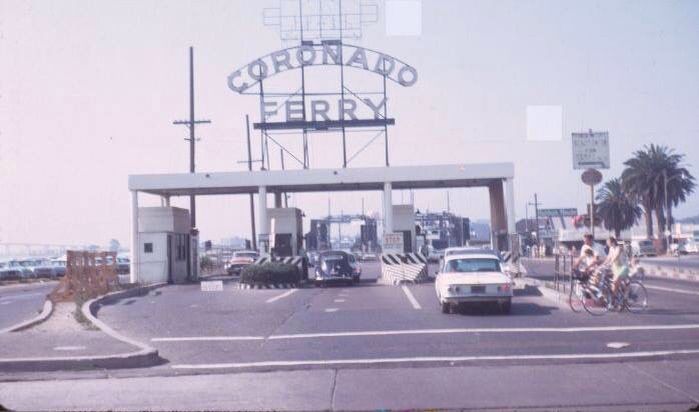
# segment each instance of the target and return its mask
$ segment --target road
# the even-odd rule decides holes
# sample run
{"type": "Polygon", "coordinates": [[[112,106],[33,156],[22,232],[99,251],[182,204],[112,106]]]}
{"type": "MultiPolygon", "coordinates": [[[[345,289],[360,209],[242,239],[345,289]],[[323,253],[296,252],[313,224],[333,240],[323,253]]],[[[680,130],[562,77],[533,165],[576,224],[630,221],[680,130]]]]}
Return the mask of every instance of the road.
{"type": "MultiPolygon", "coordinates": [[[[686,410],[699,402],[699,288],[674,281],[652,282],[650,293],[651,306],[645,314],[611,313],[601,318],[573,312],[546,299],[533,287],[519,287],[509,316],[486,308],[472,308],[456,314],[441,314],[432,285],[385,286],[369,281],[353,287],[309,288],[282,290],[241,290],[234,281],[226,281],[222,292],[201,292],[199,285],[171,285],[151,291],[147,296],[123,299],[100,309],[97,316],[121,333],[156,347],[166,363],[145,369],[0,375],[0,404],[16,409],[249,409],[334,410],[436,408],[513,408],[625,410],[686,410]],[[609,343],[623,343],[618,350],[609,343]]],[[[551,262],[529,263],[529,276],[550,277],[551,262]]],[[[366,279],[378,275],[379,264],[364,264],[366,279]]]]}
{"type": "Polygon", "coordinates": [[[32,318],[42,310],[46,295],[51,292],[58,282],[53,281],[39,283],[1,286],[0,287],[0,329],[6,328],[32,318]]]}
{"type": "MultiPolygon", "coordinates": [[[[547,300],[534,288],[517,289],[511,314],[503,315],[489,308],[472,308],[458,314],[446,315],[440,312],[432,284],[390,287],[367,282],[355,287],[313,288],[293,290],[239,290],[234,283],[227,283],[222,292],[200,292],[197,285],[177,285],[164,287],[143,298],[127,299],[100,309],[98,316],[117,330],[128,336],[154,345],[169,362],[164,369],[209,371],[312,366],[320,363],[346,365],[439,364],[457,362],[487,361],[499,356],[512,361],[526,361],[528,357],[551,360],[562,357],[582,361],[601,354],[612,357],[622,353],[699,350],[699,309],[696,304],[699,294],[686,294],[658,289],[650,289],[651,306],[645,314],[635,315],[614,313],[604,317],[594,317],[574,313],[547,300]],[[622,351],[606,347],[607,343],[621,340],[630,344],[622,351]]],[[[663,285],[680,286],[666,281],[663,285]]]]}

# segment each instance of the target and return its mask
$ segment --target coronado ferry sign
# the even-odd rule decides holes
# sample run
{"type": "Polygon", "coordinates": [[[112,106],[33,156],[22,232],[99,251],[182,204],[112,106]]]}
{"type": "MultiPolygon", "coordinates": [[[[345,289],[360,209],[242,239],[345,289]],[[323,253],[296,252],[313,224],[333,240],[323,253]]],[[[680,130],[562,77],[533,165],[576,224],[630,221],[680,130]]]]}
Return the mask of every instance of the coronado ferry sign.
{"type": "Polygon", "coordinates": [[[228,85],[231,90],[242,94],[262,80],[282,72],[303,67],[329,65],[342,65],[346,67],[361,69],[376,73],[403,86],[408,87],[413,85],[417,82],[418,76],[416,69],[409,65],[389,55],[362,47],[347,44],[343,44],[338,41],[325,41],[320,44],[306,45],[279,50],[262,57],[235,71],[228,76],[228,85]]]}

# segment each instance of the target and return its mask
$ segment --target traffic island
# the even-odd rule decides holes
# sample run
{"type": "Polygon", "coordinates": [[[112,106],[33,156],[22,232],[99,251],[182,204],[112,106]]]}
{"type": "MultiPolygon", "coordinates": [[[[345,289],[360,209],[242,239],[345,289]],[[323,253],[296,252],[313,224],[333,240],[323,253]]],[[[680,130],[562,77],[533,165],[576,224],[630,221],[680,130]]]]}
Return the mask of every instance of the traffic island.
{"type": "Polygon", "coordinates": [[[5,330],[0,336],[0,371],[42,371],[129,368],[153,366],[164,363],[155,349],[120,335],[97,319],[95,315],[102,302],[145,293],[160,285],[134,286],[124,290],[118,285],[114,268],[115,259],[109,259],[108,252],[68,252],[68,272],[51,294],[42,314],[36,318],[5,330]]]}

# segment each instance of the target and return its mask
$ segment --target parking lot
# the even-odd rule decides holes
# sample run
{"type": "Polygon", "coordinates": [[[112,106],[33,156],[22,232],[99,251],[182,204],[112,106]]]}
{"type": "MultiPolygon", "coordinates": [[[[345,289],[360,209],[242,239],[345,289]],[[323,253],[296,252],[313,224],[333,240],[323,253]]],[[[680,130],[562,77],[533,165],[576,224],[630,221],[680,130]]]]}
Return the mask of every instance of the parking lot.
{"type": "MultiPolygon", "coordinates": [[[[591,317],[584,313],[576,313],[545,298],[536,288],[519,284],[516,290],[511,314],[504,315],[493,309],[474,307],[449,315],[441,314],[432,283],[403,286],[386,286],[367,280],[354,287],[309,288],[281,290],[241,290],[233,280],[225,281],[223,292],[202,292],[198,285],[172,285],[153,290],[145,297],[124,299],[100,309],[98,316],[120,333],[153,345],[168,362],[161,368],[198,370],[242,369],[272,367],[307,367],[316,364],[358,365],[415,363],[567,360],[571,361],[647,355],[660,351],[674,353],[695,352],[699,328],[699,309],[696,305],[699,294],[672,292],[683,285],[674,283],[670,287],[648,289],[651,305],[644,314],[611,313],[603,317],[591,317]],[[621,349],[607,347],[610,342],[629,344],[621,349]]],[[[366,279],[378,276],[379,264],[364,264],[366,279]]]]}

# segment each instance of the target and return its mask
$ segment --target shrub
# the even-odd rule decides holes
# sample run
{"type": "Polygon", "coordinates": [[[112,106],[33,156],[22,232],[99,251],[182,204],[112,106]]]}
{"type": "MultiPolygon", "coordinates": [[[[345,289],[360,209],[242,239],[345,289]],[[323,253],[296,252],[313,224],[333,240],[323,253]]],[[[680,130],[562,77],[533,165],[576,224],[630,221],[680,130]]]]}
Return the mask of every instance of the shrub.
{"type": "Polygon", "coordinates": [[[299,282],[300,278],[300,269],[295,265],[276,262],[268,262],[261,265],[252,264],[245,267],[241,273],[241,283],[248,284],[281,284],[290,283],[294,284],[299,282]]]}

